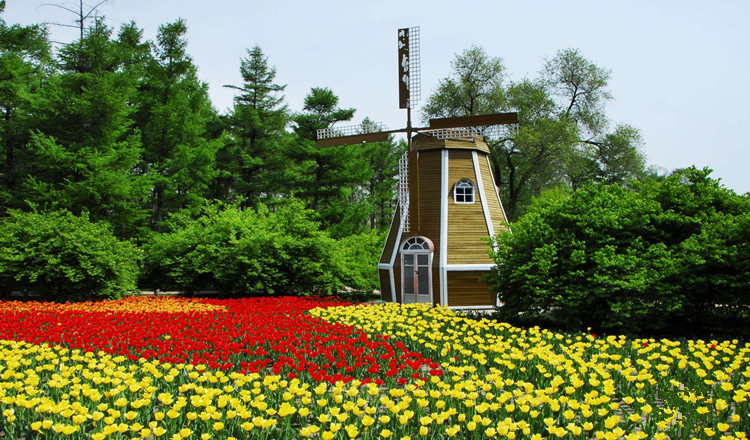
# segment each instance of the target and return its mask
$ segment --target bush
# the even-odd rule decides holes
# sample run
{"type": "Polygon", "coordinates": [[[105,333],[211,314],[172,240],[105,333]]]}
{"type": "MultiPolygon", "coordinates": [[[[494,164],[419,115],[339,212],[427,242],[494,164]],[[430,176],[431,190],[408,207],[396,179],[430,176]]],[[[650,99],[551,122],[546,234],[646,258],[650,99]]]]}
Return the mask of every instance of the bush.
{"type": "Polygon", "coordinates": [[[110,227],[104,223],[92,223],[86,214],[78,217],[67,211],[58,211],[45,213],[9,211],[9,216],[0,220],[0,279],[4,279],[7,289],[16,289],[34,293],[60,300],[71,300],[95,298],[117,299],[136,289],[138,252],[132,244],[114,237],[110,227]]]}
{"type": "Polygon", "coordinates": [[[385,242],[386,234],[373,231],[350,236],[337,240],[337,248],[341,255],[342,284],[358,293],[370,294],[379,288],[379,282],[377,264],[385,242]]]}
{"type": "Polygon", "coordinates": [[[491,279],[504,305],[500,310],[502,317],[512,322],[545,322],[569,329],[593,328],[628,332],[653,331],[684,331],[688,329],[710,328],[718,319],[741,316],[747,311],[750,288],[750,256],[748,246],[750,200],[722,187],[718,181],[709,178],[710,171],[691,168],[673,174],[667,178],[650,180],[636,185],[632,192],[616,185],[590,184],[571,194],[557,193],[537,201],[513,227],[513,233],[497,236],[498,251],[493,255],[498,264],[491,279]]]}
{"type": "Polygon", "coordinates": [[[155,237],[146,248],[146,259],[151,282],[162,283],[162,287],[171,287],[191,292],[201,289],[217,289],[225,293],[238,292],[242,293],[261,289],[270,294],[331,294],[343,287],[339,270],[341,259],[335,250],[336,243],[311,220],[313,213],[297,202],[291,202],[272,211],[261,205],[256,210],[216,205],[208,205],[199,218],[193,219],[187,214],[174,215],[168,222],[169,232],[155,237]]]}

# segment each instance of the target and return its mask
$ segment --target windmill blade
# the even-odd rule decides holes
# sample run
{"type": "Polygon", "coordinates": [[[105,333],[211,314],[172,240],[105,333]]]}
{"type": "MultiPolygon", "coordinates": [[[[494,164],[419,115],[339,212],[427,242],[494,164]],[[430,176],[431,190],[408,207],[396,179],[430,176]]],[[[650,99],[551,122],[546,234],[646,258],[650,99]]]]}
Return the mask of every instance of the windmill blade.
{"type": "Polygon", "coordinates": [[[334,127],[318,130],[316,143],[318,147],[324,147],[348,145],[358,144],[370,142],[384,142],[388,140],[388,135],[393,131],[386,131],[386,127],[382,123],[370,122],[371,123],[339,127],[334,127]]]}
{"type": "Polygon", "coordinates": [[[325,147],[350,145],[359,144],[370,142],[384,142],[388,141],[388,133],[382,132],[377,132],[375,133],[362,134],[346,136],[340,136],[323,139],[319,139],[316,141],[316,145],[321,148],[325,147]]]}
{"type": "Polygon", "coordinates": [[[420,38],[420,28],[416,27],[398,29],[398,64],[399,86],[399,108],[415,109],[421,97],[421,61],[420,38]]]}
{"type": "Polygon", "coordinates": [[[460,117],[430,119],[429,124],[429,129],[441,129],[465,127],[473,127],[499,125],[513,124],[518,123],[518,115],[515,111],[510,113],[500,113],[484,115],[476,115],[460,117]]]}

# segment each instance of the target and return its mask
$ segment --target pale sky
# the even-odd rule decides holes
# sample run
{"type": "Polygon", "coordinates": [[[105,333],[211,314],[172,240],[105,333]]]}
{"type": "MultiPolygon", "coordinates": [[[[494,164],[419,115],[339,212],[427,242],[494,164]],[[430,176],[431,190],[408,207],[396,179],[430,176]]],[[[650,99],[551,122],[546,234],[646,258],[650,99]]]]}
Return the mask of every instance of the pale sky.
{"type": "MultiPolygon", "coordinates": [[[[510,79],[535,78],[545,60],[554,57],[557,50],[573,47],[599,66],[611,69],[610,90],[614,99],[608,103],[608,115],[613,123],[627,123],[640,129],[645,140],[644,151],[649,164],[668,170],[693,165],[715,169],[712,176],[739,193],[750,192],[750,139],[747,128],[750,117],[750,0],[704,0],[562,1],[558,0],[476,1],[343,1],[275,0],[249,1],[224,0],[111,0],[98,9],[112,27],[133,19],[148,39],[153,39],[160,25],[183,17],[188,25],[189,52],[199,69],[199,77],[208,84],[213,105],[223,113],[231,106],[234,91],[221,85],[240,84],[239,63],[248,48],[259,45],[277,70],[277,83],[288,85],[283,95],[291,110],[298,111],[311,87],[328,87],[339,96],[341,107],[357,109],[353,123],[358,123],[366,116],[393,129],[405,126],[406,112],[398,109],[396,29],[417,26],[421,27],[422,102],[434,91],[440,79],[448,76],[453,56],[474,44],[482,46],[490,56],[502,57],[510,79]]],[[[39,0],[8,0],[3,18],[9,23],[73,22],[73,15],[39,0]]],[[[52,39],[67,42],[75,40],[75,32],[51,25],[52,39]]],[[[77,2],[59,1],[60,6],[77,7],[77,2]]]]}

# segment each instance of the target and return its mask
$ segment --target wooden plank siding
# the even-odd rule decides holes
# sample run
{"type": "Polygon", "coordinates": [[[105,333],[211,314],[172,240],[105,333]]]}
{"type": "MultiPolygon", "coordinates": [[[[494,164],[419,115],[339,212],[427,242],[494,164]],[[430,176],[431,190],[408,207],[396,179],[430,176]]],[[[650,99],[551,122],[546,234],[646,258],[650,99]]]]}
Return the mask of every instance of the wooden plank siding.
{"type": "Polygon", "coordinates": [[[495,234],[504,231],[508,231],[509,228],[504,215],[501,203],[496,187],[495,182],[493,181],[488,161],[488,157],[480,154],[478,160],[479,167],[486,196],[488,208],[490,213],[495,234]]]}
{"type": "Polygon", "coordinates": [[[400,254],[395,261],[394,268],[394,274],[396,293],[396,303],[402,303],[401,293],[402,289],[401,288],[401,269],[400,254]]]}
{"type": "Polygon", "coordinates": [[[400,207],[398,202],[394,210],[394,215],[380,259],[378,263],[386,264],[390,264],[391,257],[395,246],[397,245],[396,241],[401,220],[400,215],[400,207]]]}
{"type": "Polygon", "coordinates": [[[447,271],[447,277],[448,299],[448,306],[478,306],[487,305],[492,306],[496,305],[496,295],[489,286],[481,281],[482,277],[489,273],[484,271],[447,271]]]}
{"type": "Polygon", "coordinates": [[[391,302],[392,298],[390,281],[389,270],[379,269],[378,272],[379,280],[380,284],[381,298],[382,301],[391,302]]]}
{"type": "Polygon", "coordinates": [[[411,232],[402,236],[402,241],[414,236],[424,236],[430,239],[435,245],[435,260],[438,260],[440,252],[440,211],[441,159],[442,153],[440,150],[419,152],[419,194],[421,215],[419,227],[416,225],[411,225],[411,232]]]}
{"type": "Polygon", "coordinates": [[[477,183],[480,176],[476,176],[471,151],[457,150],[449,150],[449,174],[448,183],[450,190],[448,204],[448,225],[447,264],[488,264],[493,262],[488,254],[488,246],[483,239],[490,236],[481,202],[477,183]],[[463,178],[469,178],[475,185],[475,204],[455,204],[453,197],[454,183],[463,178]]]}
{"type": "Polygon", "coordinates": [[[419,178],[420,184],[419,191],[421,216],[418,230],[413,225],[412,232],[407,236],[424,236],[432,241],[435,248],[432,263],[432,290],[433,304],[439,304],[440,298],[440,282],[439,265],[441,248],[440,247],[440,214],[442,154],[442,150],[431,150],[429,151],[419,151],[419,178]]]}
{"type": "MultiPolygon", "coordinates": [[[[488,253],[489,248],[485,240],[490,235],[485,212],[489,213],[495,234],[508,229],[487,159],[489,148],[481,137],[452,139],[438,139],[425,134],[418,134],[413,139],[414,157],[410,163],[410,199],[419,203],[419,215],[410,212],[410,232],[402,232],[401,240],[396,242],[401,221],[398,205],[380,259],[380,264],[390,265],[395,250],[396,256],[393,268],[395,287],[393,294],[388,270],[379,268],[378,273],[381,289],[381,298],[385,301],[390,301],[394,295],[398,303],[402,301],[400,244],[412,237],[422,236],[432,241],[434,248],[432,263],[432,296],[434,305],[441,305],[441,261],[448,265],[443,289],[447,292],[447,306],[495,306],[496,297],[489,287],[479,279],[489,272],[474,270],[475,267],[454,267],[451,271],[451,265],[483,264],[494,264],[488,253]],[[456,182],[464,177],[475,183],[475,204],[455,204],[453,197],[453,188],[456,182]],[[442,218],[441,206],[444,202],[447,206],[445,236],[441,237],[442,218]],[[443,170],[443,153],[448,153],[448,171],[443,170]],[[443,201],[443,175],[447,178],[446,184],[447,192],[443,201]],[[480,199],[479,182],[484,189],[484,200],[480,199]],[[476,153],[478,161],[476,169],[472,154],[476,153]],[[446,252],[445,259],[441,259],[441,252],[446,252]],[[483,200],[487,209],[483,209],[483,200]]],[[[417,206],[410,206],[410,210],[415,210],[417,206]]]]}
{"type": "Polygon", "coordinates": [[[438,261],[433,260],[432,273],[432,294],[433,306],[439,306],[441,301],[440,294],[440,270],[438,261]]]}

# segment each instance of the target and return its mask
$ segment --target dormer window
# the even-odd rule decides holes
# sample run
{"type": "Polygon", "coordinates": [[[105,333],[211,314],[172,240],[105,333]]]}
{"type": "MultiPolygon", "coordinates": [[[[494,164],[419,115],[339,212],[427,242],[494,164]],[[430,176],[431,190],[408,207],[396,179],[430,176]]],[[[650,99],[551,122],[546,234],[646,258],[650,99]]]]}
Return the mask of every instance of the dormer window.
{"type": "Polygon", "coordinates": [[[471,180],[467,179],[460,179],[454,186],[454,202],[458,204],[473,204],[475,201],[475,185],[471,180]]]}

